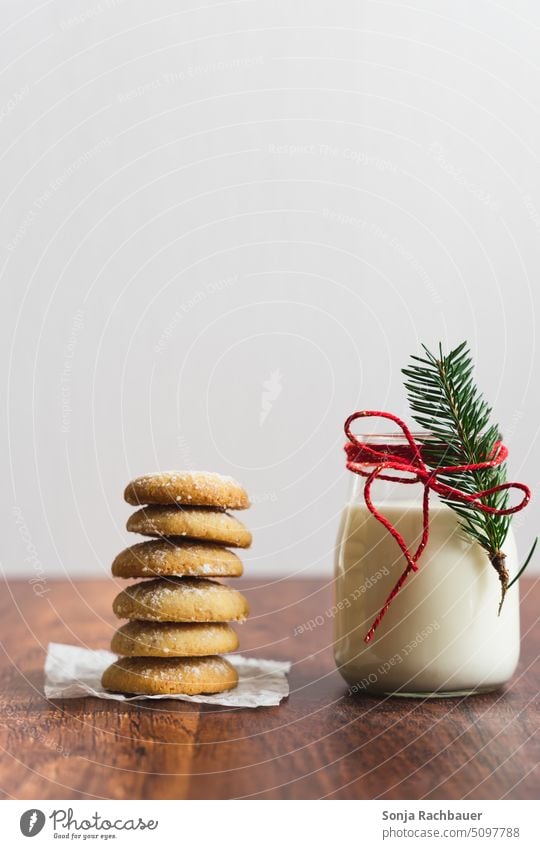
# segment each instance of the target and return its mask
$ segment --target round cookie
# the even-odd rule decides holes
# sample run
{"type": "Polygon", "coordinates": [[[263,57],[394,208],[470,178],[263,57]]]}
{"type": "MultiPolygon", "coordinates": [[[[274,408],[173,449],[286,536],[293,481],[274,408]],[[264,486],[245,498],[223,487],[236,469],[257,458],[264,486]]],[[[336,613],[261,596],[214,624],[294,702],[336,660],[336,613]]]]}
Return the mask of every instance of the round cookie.
{"type": "Polygon", "coordinates": [[[244,509],[250,506],[249,498],[245,489],[233,478],[207,471],[172,471],[144,475],[135,479],[128,484],[124,493],[125,500],[132,505],[154,504],[167,505],[174,503],[192,506],[203,506],[226,509],[244,509]]]}
{"type": "Polygon", "coordinates": [[[201,542],[193,542],[182,539],[164,538],[139,543],[123,550],[114,560],[112,566],[112,574],[116,577],[127,578],[165,576],[182,576],[235,577],[241,576],[243,572],[242,563],[236,554],[223,547],[201,542]]]}
{"type": "Polygon", "coordinates": [[[237,634],[227,623],[150,623],[142,621],[130,621],[121,627],[113,636],[111,643],[111,649],[114,653],[125,656],[178,657],[206,656],[231,652],[238,648],[239,642],[237,634]]]}
{"type": "Polygon", "coordinates": [[[229,662],[217,655],[197,658],[161,658],[129,657],[123,658],[112,664],[104,671],[101,681],[103,687],[108,690],[139,695],[159,695],[217,693],[232,689],[238,684],[238,674],[229,662]]]}
{"type": "Polygon", "coordinates": [[[138,510],[128,518],[126,530],[148,536],[156,536],[160,537],[179,536],[243,548],[249,547],[252,540],[251,534],[243,524],[228,513],[200,507],[196,508],[169,507],[153,505],[138,510]]]}
{"type": "Polygon", "coordinates": [[[228,586],[206,579],[172,577],[139,582],[128,587],[113,600],[113,610],[118,618],[159,622],[209,622],[242,621],[247,617],[249,610],[247,601],[242,594],[228,586]]]}

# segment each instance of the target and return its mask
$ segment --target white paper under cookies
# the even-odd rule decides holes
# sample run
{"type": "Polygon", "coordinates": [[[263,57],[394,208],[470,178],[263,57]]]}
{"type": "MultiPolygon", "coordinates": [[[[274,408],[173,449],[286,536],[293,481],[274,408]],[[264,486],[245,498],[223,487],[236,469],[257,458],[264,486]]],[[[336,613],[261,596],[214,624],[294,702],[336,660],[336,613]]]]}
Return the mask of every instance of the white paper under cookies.
{"type": "Polygon", "coordinates": [[[121,701],[135,701],[143,699],[168,699],[238,708],[252,708],[278,705],[289,693],[287,674],[291,664],[287,662],[243,657],[239,655],[225,655],[226,659],[236,668],[239,676],[238,686],[233,690],[219,694],[190,696],[182,695],[126,696],[104,690],[101,684],[101,677],[106,667],[116,660],[117,656],[106,650],[92,650],[64,644],[49,643],[45,665],[45,675],[44,692],[47,699],[90,697],[121,701]]]}

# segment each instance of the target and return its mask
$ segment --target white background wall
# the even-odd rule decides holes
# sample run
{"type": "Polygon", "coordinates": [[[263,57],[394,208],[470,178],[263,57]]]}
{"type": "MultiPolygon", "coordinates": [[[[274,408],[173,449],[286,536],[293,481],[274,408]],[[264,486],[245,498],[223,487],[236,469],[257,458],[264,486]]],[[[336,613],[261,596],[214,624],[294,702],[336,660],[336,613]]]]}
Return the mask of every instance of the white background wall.
{"type": "MultiPolygon", "coordinates": [[[[496,411],[511,449],[510,476],[539,484],[537,309],[540,272],[540,7],[532,0],[420,0],[396,2],[301,0],[227,2],[112,0],[0,1],[1,332],[3,569],[12,574],[107,574],[112,556],[128,542],[123,486],[134,475],[158,468],[209,468],[235,475],[249,488],[256,506],[245,516],[257,540],[247,559],[251,574],[330,574],[337,519],[346,494],[342,422],[358,406],[406,411],[399,369],[422,342],[453,344],[469,338],[478,364],[478,378],[496,411]]],[[[537,503],[515,520],[523,550],[540,526],[537,503]]]]}

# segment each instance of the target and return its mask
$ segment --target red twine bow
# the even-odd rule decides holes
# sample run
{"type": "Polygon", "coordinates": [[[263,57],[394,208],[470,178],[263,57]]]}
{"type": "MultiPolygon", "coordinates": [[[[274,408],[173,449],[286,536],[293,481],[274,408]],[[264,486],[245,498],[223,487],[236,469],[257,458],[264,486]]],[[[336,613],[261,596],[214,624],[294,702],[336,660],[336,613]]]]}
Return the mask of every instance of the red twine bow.
{"type": "Polygon", "coordinates": [[[500,515],[508,515],[519,511],[527,505],[531,496],[530,488],[522,483],[508,482],[471,494],[463,492],[437,480],[438,475],[449,473],[470,472],[500,466],[508,457],[508,450],[500,441],[495,444],[492,457],[484,462],[454,466],[444,466],[430,470],[424,463],[420,449],[407,425],[396,415],[386,412],[365,410],[353,413],[346,421],[344,429],[349,441],[345,446],[347,458],[347,469],[366,478],[364,489],[364,498],[369,511],[388,531],[397,542],[407,561],[407,566],[394,586],[364,639],[368,644],[393,600],[405,582],[410,572],[418,570],[418,561],[427,544],[429,536],[429,496],[431,490],[444,497],[469,503],[482,512],[500,515]],[[424,487],[423,498],[423,528],[421,540],[415,552],[411,553],[403,537],[387,518],[374,506],[371,496],[371,486],[376,479],[409,484],[421,483],[424,487]],[[379,445],[378,450],[368,443],[362,441],[351,432],[351,426],[358,418],[378,417],[393,421],[401,430],[407,444],[399,446],[379,445]],[[503,509],[483,504],[482,499],[492,494],[511,489],[520,489],[523,493],[523,500],[515,506],[503,509]],[[413,474],[411,478],[385,474],[384,469],[413,474]],[[375,466],[371,471],[366,470],[366,465],[375,466]]]}

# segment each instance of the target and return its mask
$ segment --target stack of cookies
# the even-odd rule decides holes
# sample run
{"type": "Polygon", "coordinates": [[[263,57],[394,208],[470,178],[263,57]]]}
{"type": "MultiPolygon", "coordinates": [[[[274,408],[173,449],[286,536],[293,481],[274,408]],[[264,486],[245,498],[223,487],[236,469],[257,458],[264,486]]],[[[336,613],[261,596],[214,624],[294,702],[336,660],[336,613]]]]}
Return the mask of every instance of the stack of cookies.
{"type": "Polygon", "coordinates": [[[241,593],[213,579],[241,576],[243,570],[242,561],[225,546],[247,548],[251,543],[251,533],[226,510],[249,508],[249,498],[243,487],[231,478],[208,472],[165,472],[136,478],[127,487],[123,496],[130,505],[145,505],[131,515],[127,523],[128,530],[154,539],[133,545],[120,553],[112,564],[114,577],[147,579],[131,585],[114,599],[113,609],[118,618],[130,620],[113,635],[111,650],[123,657],[107,668],[102,677],[103,687],[113,691],[143,695],[217,693],[234,688],[238,682],[237,671],[221,654],[238,648],[238,636],[228,623],[244,621],[248,613],[248,602],[241,593]]]}

